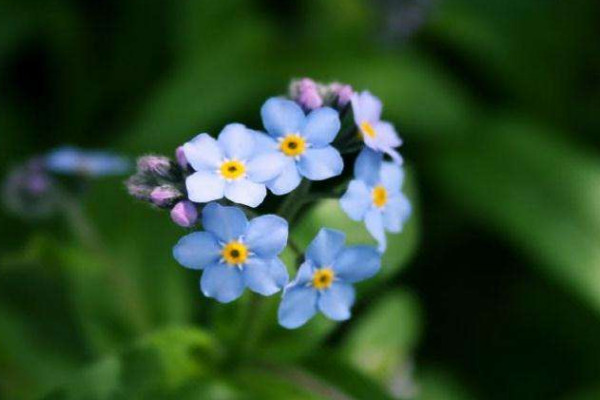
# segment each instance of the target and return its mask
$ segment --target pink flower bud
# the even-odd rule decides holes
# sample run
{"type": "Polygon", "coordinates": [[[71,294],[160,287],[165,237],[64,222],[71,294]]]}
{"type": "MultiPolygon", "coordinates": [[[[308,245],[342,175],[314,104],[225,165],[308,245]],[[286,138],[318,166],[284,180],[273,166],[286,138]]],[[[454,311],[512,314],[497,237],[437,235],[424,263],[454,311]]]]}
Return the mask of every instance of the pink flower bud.
{"type": "Polygon", "coordinates": [[[198,217],[198,213],[195,205],[189,201],[185,200],[179,202],[175,205],[171,211],[170,215],[173,222],[182,227],[188,228],[194,225],[197,221],[198,217]]]}

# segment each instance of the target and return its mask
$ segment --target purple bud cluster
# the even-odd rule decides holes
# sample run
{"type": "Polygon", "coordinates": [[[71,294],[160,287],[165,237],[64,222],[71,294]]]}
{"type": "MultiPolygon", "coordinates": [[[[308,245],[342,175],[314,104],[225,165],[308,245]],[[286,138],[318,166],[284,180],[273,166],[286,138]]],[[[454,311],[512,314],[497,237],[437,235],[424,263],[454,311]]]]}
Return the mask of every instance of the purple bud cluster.
{"type": "Polygon", "coordinates": [[[321,84],[309,78],[301,78],[291,82],[289,89],[289,97],[296,102],[306,111],[311,111],[326,106],[338,109],[344,109],[350,102],[354,91],[350,85],[335,82],[328,84],[321,84]]]}

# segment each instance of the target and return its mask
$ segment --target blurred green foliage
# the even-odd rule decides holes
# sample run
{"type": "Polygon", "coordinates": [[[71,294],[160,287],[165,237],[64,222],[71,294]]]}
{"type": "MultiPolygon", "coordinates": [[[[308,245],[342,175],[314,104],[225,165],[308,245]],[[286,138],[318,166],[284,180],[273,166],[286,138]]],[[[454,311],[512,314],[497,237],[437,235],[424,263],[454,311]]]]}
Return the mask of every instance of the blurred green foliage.
{"type": "MultiPolygon", "coordinates": [[[[253,300],[247,295],[234,304],[217,307],[198,293],[197,275],[176,266],[170,249],[183,233],[166,216],[128,199],[118,179],[97,183],[86,196],[83,211],[96,226],[102,245],[62,219],[32,222],[2,214],[0,230],[0,397],[10,399],[343,399],[385,399],[400,396],[427,400],[508,399],[596,399],[600,380],[600,130],[600,52],[597,1],[497,0],[441,0],[432,2],[422,27],[411,37],[401,37],[389,22],[389,0],[271,1],[41,1],[3,2],[0,9],[0,170],[59,144],[112,148],[134,156],[148,152],[168,154],[199,131],[217,132],[225,122],[240,121],[259,128],[259,108],[266,97],[284,92],[290,78],[302,76],[348,82],[358,89],[368,88],[385,101],[384,117],[396,123],[405,141],[403,151],[408,167],[407,190],[416,210],[404,232],[392,238],[381,275],[361,286],[353,320],[339,325],[320,317],[292,333],[276,326],[277,295],[261,304],[262,317],[252,320],[253,300]]],[[[362,227],[346,218],[335,201],[326,201],[304,214],[293,236],[304,246],[322,224],[346,229],[353,243],[370,240],[362,227]]]]}

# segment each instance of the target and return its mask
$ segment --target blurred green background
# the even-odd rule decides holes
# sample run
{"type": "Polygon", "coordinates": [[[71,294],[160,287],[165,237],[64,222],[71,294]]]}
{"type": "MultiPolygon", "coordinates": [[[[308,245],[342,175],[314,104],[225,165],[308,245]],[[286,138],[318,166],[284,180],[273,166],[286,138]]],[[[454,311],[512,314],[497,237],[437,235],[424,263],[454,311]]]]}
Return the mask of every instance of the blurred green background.
{"type": "MultiPolygon", "coordinates": [[[[393,238],[382,275],[361,286],[353,320],[335,325],[320,317],[298,331],[288,332],[276,325],[277,295],[262,304],[263,319],[248,323],[262,338],[254,342],[245,324],[253,304],[248,295],[232,305],[216,306],[197,292],[197,275],[176,265],[170,249],[183,233],[165,215],[129,199],[119,178],[96,182],[84,198],[83,211],[96,226],[101,240],[82,236],[63,218],[31,222],[0,212],[0,399],[428,399],[535,399],[588,400],[600,398],[600,28],[598,0],[467,0],[187,1],[109,0],[1,1],[0,9],[0,173],[31,156],[63,144],[118,150],[132,157],[149,152],[168,154],[199,131],[217,132],[226,122],[239,121],[260,128],[259,109],[266,97],[285,92],[290,78],[308,76],[321,81],[339,80],[376,93],[385,102],[384,117],[395,123],[405,142],[402,150],[409,171],[408,190],[416,210],[404,232],[393,238]]],[[[324,202],[306,214],[293,234],[305,245],[321,224],[352,230],[351,240],[364,241],[368,236],[342,214],[335,202],[324,202]]]]}

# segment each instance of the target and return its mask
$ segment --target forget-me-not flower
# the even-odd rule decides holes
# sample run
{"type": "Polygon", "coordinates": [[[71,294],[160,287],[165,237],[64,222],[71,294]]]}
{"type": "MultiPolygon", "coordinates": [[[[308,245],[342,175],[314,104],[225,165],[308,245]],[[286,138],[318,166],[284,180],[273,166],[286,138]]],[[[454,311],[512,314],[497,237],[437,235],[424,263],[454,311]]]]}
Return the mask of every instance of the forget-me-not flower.
{"type": "Polygon", "coordinates": [[[45,165],[48,170],[57,174],[72,175],[80,175],[94,177],[123,174],[128,172],[131,166],[129,161],[125,158],[117,154],[105,151],[95,150],[83,150],[75,147],[65,146],[50,151],[45,157],[45,165]]]}
{"type": "Polygon", "coordinates": [[[189,176],[186,180],[186,184],[189,200],[200,203],[213,201],[225,197],[231,201],[253,207],[260,205],[266,196],[265,182],[273,179],[281,173],[285,159],[280,153],[274,150],[270,151],[263,149],[259,152],[255,132],[248,129],[242,124],[235,123],[225,126],[216,140],[204,132],[183,146],[186,160],[196,172],[189,176]]]}
{"type": "Polygon", "coordinates": [[[294,281],[286,286],[278,312],[279,323],[283,326],[290,329],[296,328],[304,324],[319,311],[332,320],[341,321],[350,318],[351,314],[350,310],[355,298],[355,292],[352,284],[369,278],[376,274],[381,265],[381,255],[373,248],[369,246],[358,246],[344,247],[345,234],[339,231],[323,228],[309,246],[306,253],[306,260],[301,266],[294,281]]]}
{"type": "Polygon", "coordinates": [[[386,153],[398,164],[402,164],[402,158],[395,148],[403,144],[394,127],[391,123],[380,120],[382,111],[382,102],[368,91],[353,94],[351,100],[355,123],[366,146],[380,152],[386,153]]]}
{"type": "Polygon", "coordinates": [[[202,223],[205,231],[195,232],[183,237],[173,249],[174,258],[185,267],[203,271],[200,283],[201,290],[205,296],[213,298],[222,303],[228,303],[240,297],[246,287],[255,292],[265,296],[272,295],[284,287],[288,280],[288,274],[284,264],[278,257],[287,244],[288,230],[288,223],[280,217],[273,215],[260,216],[248,221],[244,213],[238,207],[225,207],[215,203],[210,203],[204,207],[202,214],[202,223]]]}
{"type": "Polygon", "coordinates": [[[270,137],[263,134],[258,134],[262,149],[275,150],[280,154],[284,155],[285,163],[281,174],[267,183],[267,187],[276,195],[288,194],[300,184],[302,177],[316,181],[328,179],[341,174],[343,167],[343,161],[339,152],[330,145],[338,133],[341,125],[338,112],[328,107],[319,108],[305,115],[301,107],[292,101],[280,98],[271,98],[262,106],[261,113],[264,126],[270,137]]]}
{"type": "Polygon", "coordinates": [[[395,233],[400,232],[404,223],[412,211],[409,201],[401,191],[404,174],[400,166],[392,162],[382,161],[382,154],[366,148],[359,154],[355,163],[354,174],[356,179],[351,181],[347,190],[340,200],[341,207],[352,220],[359,221],[364,220],[367,229],[378,242],[380,251],[385,251],[386,245],[386,230],[395,233]]]}

